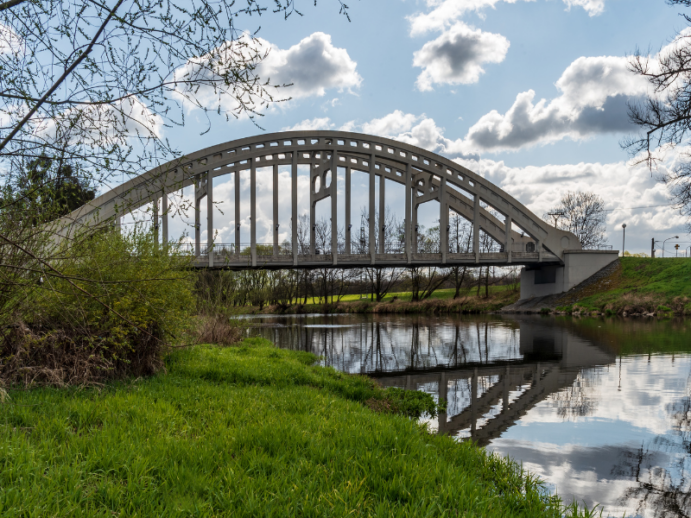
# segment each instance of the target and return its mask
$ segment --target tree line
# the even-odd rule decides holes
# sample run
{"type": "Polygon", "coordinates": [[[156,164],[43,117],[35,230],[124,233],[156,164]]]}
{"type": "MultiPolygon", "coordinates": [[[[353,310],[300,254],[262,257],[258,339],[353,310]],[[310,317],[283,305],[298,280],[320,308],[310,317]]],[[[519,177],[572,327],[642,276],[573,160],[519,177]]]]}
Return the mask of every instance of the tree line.
{"type": "MultiPolygon", "coordinates": [[[[509,284],[514,291],[518,289],[519,267],[499,268],[489,266],[473,267],[466,266],[436,267],[429,266],[387,267],[374,266],[362,268],[318,268],[238,271],[208,270],[199,272],[196,285],[198,296],[209,306],[257,306],[274,305],[285,307],[296,304],[306,304],[311,300],[321,303],[338,303],[347,295],[357,294],[379,303],[391,292],[410,292],[412,301],[426,300],[438,289],[454,289],[453,299],[472,291],[479,296],[489,296],[490,285],[509,284]]],[[[454,253],[468,253],[472,251],[472,223],[455,214],[450,217],[449,240],[450,251],[454,253]]],[[[386,210],[385,215],[384,249],[388,253],[404,253],[404,222],[386,210]]],[[[417,233],[418,251],[422,253],[439,253],[439,225],[427,228],[419,224],[417,233]]],[[[321,219],[314,224],[315,248],[316,253],[331,253],[331,226],[329,221],[321,219]]],[[[368,215],[364,208],[361,213],[361,231],[351,238],[351,253],[364,254],[369,252],[368,215]]],[[[299,254],[310,254],[310,238],[309,217],[303,216],[298,219],[297,237],[299,254]]],[[[500,246],[482,231],[479,237],[482,252],[500,251],[500,246]]],[[[272,255],[274,249],[267,245],[257,245],[257,255],[272,255]]],[[[345,253],[345,232],[341,229],[337,240],[340,254],[345,253]]],[[[285,241],[281,246],[281,253],[289,253],[292,249],[291,242],[285,241]]],[[[379,233],[375,237],[375,248],[379,251],[379,233]]],[[[249,255],[249,248],[241,252],[249,255]]]]}

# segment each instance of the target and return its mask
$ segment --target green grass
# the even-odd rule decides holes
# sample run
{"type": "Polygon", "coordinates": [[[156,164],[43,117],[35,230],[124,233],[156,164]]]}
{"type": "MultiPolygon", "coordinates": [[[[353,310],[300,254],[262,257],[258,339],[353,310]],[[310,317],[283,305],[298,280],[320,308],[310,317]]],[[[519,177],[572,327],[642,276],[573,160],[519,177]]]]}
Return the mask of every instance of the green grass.
{"type": "MultiPolygon", "coordinates": [[[[381,302],[390,302],[395,298],[400,301],[409,303],[412,299],[412,292],[397,292],[387,293],[381,302]]],[[[435,290],[429,298],[433,300],[448,300],[452,299],[455,293],[455,289],[451,288],[449,289],[443,289],[435,290]]],[[[371,294],[350,294],[342,297],[340,302],[355,302],[371,300],[371,294]],[[361,297],[366,296],[366,298],[361,297]]],[[[490,294],[500,293],[511,289],[510,286],[490,286],[489,289],[490,294]]],[[[461,297],[468,296],[475,297],[477,288],[463,289],[459,292],[461,297]]],[[[319,297],[307,297],[307,305],[314,305],[321,304],[319,297]]],[[[481,296],[484,296],[485,290],[484,285],[481,289],[481,296]]],[[[328,301],[331,302],[331,296],[328,301]]]]}
{"type": "Polygon", "coordinates": [[[595,293],[589,294],[577,302],[579,306],[617,313],[625,309],[629,311],[652,311],[673,312],[677,314],[691,314],[691,260],[686,258],[627,258],[620,259],[621,269],[609,278],[610,284],[599,283],[594,288],[595,293]]]}
{"type": "Polygon", "coordinates": [[[413,415],[430,403],[425,396],[402,402],[402,396],[385,392],[366,378],[344,375],[330,369],[310,366],[315,358],[307,353],[279,350],[258,338],[232,349],[203,346],[178,351],[167,359],[167,373],[144,379],[109,384],[101,389],[60,389],[9,390],[10,399],[0,406],[0,513],[3,517],[90,516],[114,517],[243,516],[470,516],[523,517],[560,516],[564,513],[556,498],[546,497],[536,479],[520,471],[515,464],[488,454],[471,444],[429,434],[412,419],[393,413],[375,413],[363,402],[388,402],[413,415]]]}

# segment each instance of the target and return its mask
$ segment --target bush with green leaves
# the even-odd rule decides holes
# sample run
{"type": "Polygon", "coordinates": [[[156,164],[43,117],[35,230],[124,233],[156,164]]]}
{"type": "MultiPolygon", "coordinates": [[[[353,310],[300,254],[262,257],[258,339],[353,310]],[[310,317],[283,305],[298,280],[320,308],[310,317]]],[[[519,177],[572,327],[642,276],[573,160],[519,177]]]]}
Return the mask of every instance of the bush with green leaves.
{"type": "Polygon", "coordinates": [[[187,328],[195,309],[195,301],[192,294],[193,280],[189,255],[178,253],[174,246],[164,246],[157,243],[152,233],[136,229],[125,234],[109,229],[105,229],[61,242],[55,259],[42,265],[41,270],[26,273],[35,282],[29,282],[15,295],[23,299],[13,304],[13,314],[4,316],[6,321],[0,347],[0,379],[5,384],[56,384],[91,383],[126,375],[144,375],[152,373],[162,366],[162,353],[169,344],[178,340],[187,328]]]}

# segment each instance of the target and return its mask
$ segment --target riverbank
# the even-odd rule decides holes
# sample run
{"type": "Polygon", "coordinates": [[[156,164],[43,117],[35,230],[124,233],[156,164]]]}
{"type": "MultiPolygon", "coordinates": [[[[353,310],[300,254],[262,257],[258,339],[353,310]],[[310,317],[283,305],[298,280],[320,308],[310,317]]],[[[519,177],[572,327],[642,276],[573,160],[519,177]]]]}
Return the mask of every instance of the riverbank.
{"type": "Polygon", "coordinates": [[[691,260],[684,258],[659,258],[655,259],[627,257],[620,259],[608,275],[603,276],[581,288],[576,289],[553,302],[546,310],[560,313],[635,316],[691,316],[691,260]]]}
{"type": "Polygon", "coordinates": [[[536,479],[507,460],[492,456],[474,445],[427,433],[416,421],[399,414],[413,415],[430,408],[430,397],[417,392],[407,396],[377,388],[371,380],[312,365],[315,356],[304,352],[280,350],[262,339],[248,339],[237,347],[199,346],[174,352],[166,360],[167,372],[148,378],[108,384],[98,389],[54,389],[11,390],[0,406],[0,447],[3,468],[0,472],[0,513],[4,516],[275,516],[492,516],[559,517],[564,512],[557,498],[545,497],[536,479]]]}
{"type": "Polygon", "coordinates": [[[454,290],[439,290],[436,297],[431,297],[423,301],[410,301],[410,293],[393,294],[389,295],[381,302],[373,302],[368,299],[346,299],[339,302],[329,303],[294,304],[285,306],[275,305],[270,305],[260,310],[256,307],[247,312],[269,314],[302,314],[317,313],[328,314],[337,313],[434,314],[446,314],[451,313],[472,314],[487,313],[497,311],[503,307],[516,301],[519,297],[519,293],[502,286],[490,290],[488,298],[483,295],[478,296],[473,293],[466,292],[456,299],[452,298],[454,290]]]}

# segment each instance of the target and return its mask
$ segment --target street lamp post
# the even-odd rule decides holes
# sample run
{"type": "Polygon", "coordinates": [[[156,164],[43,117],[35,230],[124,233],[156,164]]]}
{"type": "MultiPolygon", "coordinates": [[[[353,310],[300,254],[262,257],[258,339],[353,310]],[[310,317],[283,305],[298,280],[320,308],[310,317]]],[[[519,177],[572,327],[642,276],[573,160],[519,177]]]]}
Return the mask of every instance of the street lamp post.
{"type": "Polygon", "coordinates": [[[663,246],[662,247],[662,257],[664,257],[664,253],[665,251],[664,247],[667,240],[673,239],[677,239],[680,237],[678,236],[673,236],[671,237],[666,239],[662,241],[663,246]]]}
{"type": "Polygon", "coordinates": [[[624,223],[623,225],[622,223],[623,234],[622,253],[622,257],[626,256],[625,255],[625,235],[626,223],[624,223]]]}

